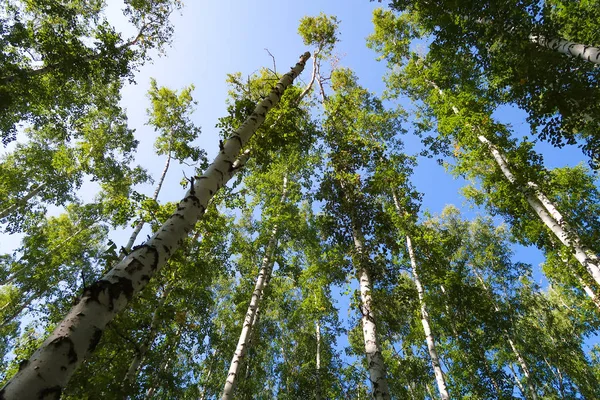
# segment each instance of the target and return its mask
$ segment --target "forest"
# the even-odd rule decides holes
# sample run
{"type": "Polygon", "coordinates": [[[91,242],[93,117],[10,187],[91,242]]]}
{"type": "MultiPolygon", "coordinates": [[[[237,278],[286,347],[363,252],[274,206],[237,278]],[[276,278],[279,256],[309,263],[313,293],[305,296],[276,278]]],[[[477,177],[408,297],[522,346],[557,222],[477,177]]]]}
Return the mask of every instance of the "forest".
{"type": "Polygon", "coordinates": [[[426,0],[265,2],[154,0],[3,0],[0,7],[0,400],[47,399],[534,399],[600,399],[600,121],[600,0],[426,0]]]}

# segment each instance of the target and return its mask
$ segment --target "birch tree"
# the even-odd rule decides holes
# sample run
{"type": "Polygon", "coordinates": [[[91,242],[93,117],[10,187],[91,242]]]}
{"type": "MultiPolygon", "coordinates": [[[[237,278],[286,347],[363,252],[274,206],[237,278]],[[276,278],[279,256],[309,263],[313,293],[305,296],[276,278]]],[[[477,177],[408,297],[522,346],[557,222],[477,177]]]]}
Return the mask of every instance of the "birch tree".
{"type": "Polygon", "coordinates": [[[224,145],[222,150],[204,174],[194,179],[188,192],[173,215],[149,241],[140,246],[119,263],[102,279],[88,287],[79,303],[69,313],[31,359],[5,386],[2,393],[6,399],[46,393],[58,396],[72,374],[83,360],[83,356],[95,348],[107,323],[146,285],[152,275],[162,267],[171,254],[178,246],[179,240],[187,234],[205,210],[212,195],[229,180],[234,173],[237,166],[236,161],[241,149],[263,121],[270,108],[278,103],[285,90],[302,70],[309,54],[305,53],[290,73],[285,74],[271,92],[257,107],[247,120],[224,145]],[[60,362],[65,368],[60,370],[54,367],[60,362]],[[46,376],[42,381],[38,378],[42,376],[46,376]],[[157,242],[161,242],[161,246],[157,246],[157,242]]]}
{"type": "Polygon", "coordinates": [[[393,8],[407,13],[397,16],[391,11],[378,11],[375,15],[376,30],[370,43],[379,48],[383,57],[395,63],[402,63],[404,44],[418,38],[429,38],[432,42],[426,57],[429,65],[439,65],[443,78],[438,83],[443,90],[450,90],[456,79],[466,83],[474,73],[484,81],[487,94],[497,104],[512,103],[526,111],[533,133],[557,146],[577,143],[589,157],[591,166],[598,161],[598,142],[594,134],[597,129],[597,92],[594,88],[597,70],[595,64],[563,55],[533,43],[550,44],[556,49],[553,39],[582,43],[591,49],[600,42],[592,24],[583,24],[575,15],[596,15],[598,2],[578,3],[558,1],[539,3],[531,1],[522,3],[517,6],[499,1],[491,1],[482,6],[467,2],[444,2],[440,3],[393,1],[393,8]]]}

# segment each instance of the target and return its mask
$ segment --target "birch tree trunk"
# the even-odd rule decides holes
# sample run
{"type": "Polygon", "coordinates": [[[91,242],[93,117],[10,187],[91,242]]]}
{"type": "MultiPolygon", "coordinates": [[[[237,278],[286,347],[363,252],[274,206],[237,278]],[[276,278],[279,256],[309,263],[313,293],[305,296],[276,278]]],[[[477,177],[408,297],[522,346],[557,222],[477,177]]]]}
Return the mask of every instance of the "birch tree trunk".
{"type": "Polygon", "coordinates": [[[372,283],[364,262],[364,250],[362,233],[355,227],[353,227],[353,235],[355,251],[359,259],[359,265],[357,266],[360,291],[363,335],[365,347],[365,351],[367,358],[368,370],[372,388],[372,395],[375,400],[386,400],[391,399],[387,382],[385,365],[380,346],[378,341],[372,307],[372,298],[371,293],[372,283]]]}
{"type": "MultiPolygon", "coordinates": [[[[257,311],[265,288],[271,274],[274,262],[273,257],[275,251],[277,247],[278,237],[278,225],[274,225],[261,265],[254,289],[245,317],[243,325],[233,357],[230,366],[221,398],[223,400],[232,399],[240,368],[247,350],[257,311]]],[[[283,186],[283,191],[281,199],[281,204],[285,203],[287,195],[287,177],[284,177],[283,186]]]]}
{"type": "Polygon", "coordinates": [[[24,196],[16,201],[15,203],[4,209],[0,211],[0,219],[4,218],[16,211],[19,208],[23,206],[32,198],[39,194],[46,186],[46,184],[40,184],[30,191],[24,196]]]}
{"type": "Polygon", "coordinates": [[[412,272],[418,295],[421,311],[421,321],[425,333],[428,350],[438,389],[441,399],[446,400],[450,399],[447,388],[444,374],[442,370],[433,335],[430,325],[429,317],[424,298],[424,291],[417,272],[417,266],[411,239],[407,234],[406,238],[406,242],[410,260],[412,272]]]}
{"type": "Polygon", "coordinates": [[[559,38],[550,39],[540,35],[532,35],[529,36],[530,41],[540,46],[563,54],[569,56],[582,59],[596,64],[600,64],[600,48],[577,43],[559,38]]]}
{"type": "MultiPolygon", "coordinates": [[[[575,230],[571,228],[554,205],[539,188],[536,183],[529,181],[526,188],[522,188],[517,186],[519,191],[525,196],[526,200],[541,220],[560,241],[566,246],[572,250],[576,259],[588,272],[600,286],[600,268],[598,256],[584,245],[575,230]]],[[[478,140],[487,147],[504,175],[509,182],[516,185],[518,183],[516,178],[511,171],[507,162],[502,154],[483,134],[479,133],[477,136],[478,140]]],[[[432,81],[428,81],[438,92],[443,97],[443,92],[436,83],[432,81]]],[[[458,115],[460,111],[454,106],[452,106],[453,112],[458,115]]]]}
{"type": "MultiPolygon", "coordinates": [[[[598,257],[591,251],[584,246],[576,232],[566,223],[561,215],[550,201],[539,189],[536,184],[532,182],[528,182],[529,190],[520,190],[529,204],[543,222],[562,243],[573,251],[576,259],[590,274],[596,282],[600,285],[600,268],[598,264],[598,257]]],[[[498,149],[484,136],[480,134],[477,139],[488,148],[494,159],[509,182],[516,184],[517,180],[510,170],[508,164],[498,149]]]]}
{"type": "MultiPolygon", "coordinates": [[[[144,220],[140,218],[137,223],[127,243],[124,247],[123,257],[130,251],[134,244],[137,237],[145,224],[144,220]]],[[[163,184],[170,165],[171,157],[171,152],[169,152],[167,159],[160,178],[155,189],[152,199],[156,202],[163,184]]]]}
{"type": "Polygon", "coordinates": [[[42,398],[58,398],[71,376],[87,355],[95,349],[106,326],[118,312],[124,309],[132,298],[145,287],[153,275],[160,270],[202,216],[214,194],[229,181],[239,167],[237,158],[241,150],[265,119],[268,111],[279,102],[285,90],[301,72],[310,55],[307,51],[289,73],[285,74],[244,123],[231,135],[213,162],[202,176],[194,177],[189,189],[174,213],[148,241],[134,250],[99,280],[86,288],[79,303],[75,305],[28,361],[23,362],[19,371],[0,391],[0,396],[7,400],[42,398]]]}
{"type": "Polygon", "coordinates": [[[320,360],[320,353],[321,337],[320,324],[318,318],[315,324],[316,342],[316,379],[315,400],[321,400],[321,384],[320,375],[321,373],[320,369],[321,365],[320,360]]]}
{"type": "Polygon", "coordinates": [[[527,398],[525,389],[524,388],[520,380],[515,372],[513,367],[512,364],[508,364],[508,368],[510,369],[511,373],[512,376],[523,397],[523,398],[527,398]]]}

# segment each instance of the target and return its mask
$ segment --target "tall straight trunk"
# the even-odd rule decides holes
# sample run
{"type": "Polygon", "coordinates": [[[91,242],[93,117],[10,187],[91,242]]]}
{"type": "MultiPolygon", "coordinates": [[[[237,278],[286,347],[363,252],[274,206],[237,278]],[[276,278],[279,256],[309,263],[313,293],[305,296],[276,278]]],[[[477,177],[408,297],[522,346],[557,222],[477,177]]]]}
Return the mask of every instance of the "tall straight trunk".
{"type": "Polygon", "coordinates": [[[532,35],[529,36],[530,41],[542,47],[573,57],[582,59],[596,64],[600,64],[600,48],[586,45],[574,42],[559,38],[549,38],[539,35],[532,35]]]}
{"type": "Polygon", "coordinates": [[[4,209],[0,211],[0,219],[4,218],[11,214],[26,204],[29,200],[37,195],[47,186],[44,182],[43,184],[37,185],[34,189],[30,190],[27,194],[15,201],[15,203],[4,209]]]}
{"type": "Polygon", "coordinates": [[[315,323],[316,345],[316,377],[315,400],[321,400],[321,381],[320,377],[321,371],[320,352],[321,340],[321,333],[319,319],[315,323]]]}
{"type": "Polygon", "coordinates": [[[523,398],[527,399],[526,392],[522,384],[513,367],[512,364],[508,364],[508,368],[510,369],[511,373],[512,376],[515,382],[515,383],[519,389],[523,398]]]}
{"type": "MultiPolygon", "coordinates": [[[[509,344],[511,350],[516,358],[519,365],[526,379],[528,388],[532,399],[537,400],[537,390],[533,384],[530,371],[528,366],[524,358],[507,330],[503,328],[503,334],[509,344]]],[[[472,270],[485,291],[492,301],[495,312],[500,313],[500,309],[495,301],[494,301],[492,292],[489,289],[483,278],[479,272],[475,269],[472,270]]]]}
{"type": "MultiPolygon", "coordinates": [[[[247,350],[256,315],[263,293],[272,271],[274,261],[273,259],[274,253],[277,247],[278,237],[278,225],[275,225],[272,230],[270,238],[262,261],[261,266],[244,320],[243,326],[238,341],[230,366],[221,398],[223,400],[232,399],[240,368],[247,350]]],[[[280,203],[284,205],[287,195],[287,177],[284,177],[283,184],[283,191],[280,203]]]]}
{"type": "MultiPolygon", "coordinates": [[[[519,191],[525,196],[526,200],[538,216],[547,227],[566,247],[570,248],[578,262],[583,266],[600,286],[600,268],[598,256],[584,245],[576,231],[572,229],[551,201],[541,190],[536,183],[529,181],[526,188],[517,186],[519,191]]],[[[477,136],[478,140],[487,147],[503,174],[510,183],[517,185],[517,180],[511,171],[507,161],[497,147],[490,142],[481,132],[481,128],[477,128],[480,132],[477,136]]],[[[428,81],[438,92],[443,97],[443,92],[436,83],[432,81],[428,81]]],[[[459,110],[454,106],[452,106],[453,112],[459,115],[459,110]]]]}
{"type": "MultiPolygon", "coordinates": [[[[590,274],[596,282],[600,285],[600,267],[598,264],[598,257],[584,245],[578,235],[566,222],[550,201],[539,189],[535,183],[528,182],[529,189],[519,189],[525,197],[528,203],[547,227],[564,245],[572,250],[576,259],[590,274]]],[[[516,184],[517,180],[510,170],[507,162],[499,150],[484,136],[480,134],[477,139],[487,147],[506,178],[511,183],[516,184]]]]}
{"type": "MultiPolygon", "coordinates": [[[[131,235],[127,243],[124,247],[124,252],[123,256],[130,251],[134,244],[137,237],[145,224],[144,220],[140,218],[137,222],[131,235]]],[[[170,165],[171,157],[171,153],[169,150],[168,156],[166,161],[160,178],[155,189],[152,200],[156,201],[160,192],[170,165]]]]}
{"type": "Polygon", "coordinates": [[[129,367],[122,384],[123,390],[124,393],[128,393],[133,384],[135,383],[139,369],[145,359],[147,352],[150,348],[155,337],[156,337],[159,319],[159,313],[164,305],[171,290],[171,288],[164,290],[158,303],[153,313],[147,337],[137,351],[129,367]]]}
{"type": "MultiPolygon", "coordinates": [[[[410,236],[406,234],[406,244],[410,260],[412,273],[415,284],[418,294],[418,298],[421,310],[421,321],[425,333],[427,346],[440,396],[443,400],[447,400],[450,398],[439,358],[436,347],[435,341],[431,330],[429,316],[424,298],[424,290],[418,275],[416,259],[410,236]]],[[[398,215],[402,216],[402,210],[395,191],[391,190],[395,208],[398,215]]]]}
{"type": "Polygon", "coordinates": [[[429,316],[424,297],[424,290],[417,271],[417,266],[411,239],[407,234],[406,239],[406,243],[409,255],[413,277],[417,290],[421,311],[421,321],[425,334],[427,346],[439,393],[441,399],[446,400],[450,399],[444,376],[436,347],[435,339],[431,330],[429,316]]]}
{"type": "Polygon", "coordinates": [[[304,53],[294,68],[282,77],[278,83],[260,103],[246,121],[231,135],[213,162],[202,176],[194,177],[189,189],[174,213],[148,241],[134,250],[99,280],[86,288],[80,301],[68,313],[64,320],[60,322],[54,331],[34,353],[29,360],[22,363],[20,369],[0,392],[0,396],[7,400],[38,398],[58,398],[72,375],[88,354],[94,350],[99,341],[106,326],[150,280],[165,264],[204,213],[213,195],[232,178],[239,166],[245,160],[237,159],[241,150],[264,120],[268,111],[279,102],[285,90],[301,72],[310,54],[304,53]]]}
{"type": "Polygon", "coordinates": [[[361,319],[365,349],[367,360],[369,376],[372,388],[372,397],[377,400],[386,400],[391,398],[387,381],[385,364],[377,336],[375,320],[373,315],[371,290],[372,284],[364,259],[365,257],[362,232],[357,228],[353,226],[353,234],[354,246],[359,262],[357,266],[360,291],[361,305],[361,319]]]}

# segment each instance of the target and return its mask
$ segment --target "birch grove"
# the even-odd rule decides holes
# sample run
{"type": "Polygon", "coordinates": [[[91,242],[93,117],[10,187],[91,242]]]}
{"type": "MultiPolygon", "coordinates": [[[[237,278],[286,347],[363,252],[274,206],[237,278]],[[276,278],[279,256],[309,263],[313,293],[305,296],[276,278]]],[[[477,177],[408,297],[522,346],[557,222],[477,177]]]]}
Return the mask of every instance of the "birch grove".
{"type": "Polygon", "coordinates": [[[128,0],[121,11],[108,4],[78,0],[49,5],[42,1],[9,0],[1,5],[0,124],[4,146],[0,159],[0,399],[206,399],[495,399],[600,398],[600,247],[600,193],[596,173],[600,152],[597,136],[600,121],[598,1],[574,2],[559,0],[544,2],[389,0],[388,6],[363,0],[350,7],[332,1],[329,15],[309,3],[241,7],[225,1],[211,5],[175,0],[128,0]],[[301,46],[309,50],[287,71],[281,63],[301,46]],[[228,54],[253,54],[233,60],[228,54]]]}

